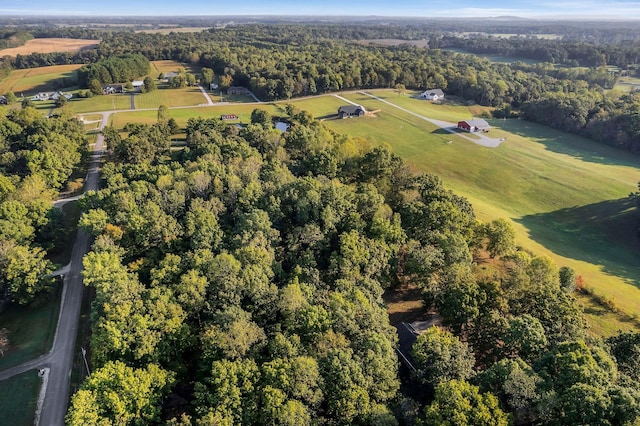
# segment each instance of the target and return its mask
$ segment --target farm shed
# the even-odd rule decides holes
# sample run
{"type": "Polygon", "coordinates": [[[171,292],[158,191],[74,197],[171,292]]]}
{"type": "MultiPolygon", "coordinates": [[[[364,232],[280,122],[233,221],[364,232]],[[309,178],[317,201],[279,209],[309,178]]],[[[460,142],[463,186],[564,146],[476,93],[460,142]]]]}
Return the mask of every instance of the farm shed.
{"type": "Polygon", "coordinates": [[[469,132],[479,132],[477,131],[488,132],[491,127],[484,119],[474,119],[472,120],[459,121],[457,125],[458,129],[460,129],[469,132]]]}

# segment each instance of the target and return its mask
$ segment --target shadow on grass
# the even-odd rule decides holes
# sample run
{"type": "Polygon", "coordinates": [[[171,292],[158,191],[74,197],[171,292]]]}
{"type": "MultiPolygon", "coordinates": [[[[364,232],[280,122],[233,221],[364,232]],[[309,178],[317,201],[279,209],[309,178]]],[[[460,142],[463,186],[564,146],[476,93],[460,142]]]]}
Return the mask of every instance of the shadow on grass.
{"type": "Polygon", "coordinates": [[[61,91],[65,92],[77,89],[77,79],[75,71],[70,71],[60,75],[56,78],[45,81],[40,84],[36,86],[31,87],[27,92],[31,94],[35,94],[41,92],[48,92],[61,91]]]}
{"type": "Polygon", "coordinates": [[[520,119],[494,119],[488,121],[494,126],[516,135],[531,139],[542,144],[550,151],[571,156],[588,162],[611,165],[618,165],[634,167],[640,167],[640,157],[623,150],[616,148],[591,140],[567,133],[539,124],[520,119]]]}
{"type": "Polygon", "coordinates": [[[559,255],[602,266],[605,273],[621,277],[627,282],[640,288],[640,242],[637,237],[638,219],[635,202],[627,197],[578,207],[561,209],[553,212],[529,215],[514,220],[528,228],[530,237],[559,255]]]}
{"type": "Polygon", "coordinates": [[[25,426],[33,425],[34,421],[36,406],[41,384],[41,380],[36,371],[31,370],[22,374],[0,382],[0,417],[4,425],[25,426]]]}
{"type": "Polygon", "coordinates": [[[36,358],[50,350],[55,335],[62,291],[62,283],[57,280],[57,287],[45,302],[35,307],[27,306],[9,305],[0,315],[0,328],[8,328],[9,349],[0,360],[0,371],[36,358]]]}

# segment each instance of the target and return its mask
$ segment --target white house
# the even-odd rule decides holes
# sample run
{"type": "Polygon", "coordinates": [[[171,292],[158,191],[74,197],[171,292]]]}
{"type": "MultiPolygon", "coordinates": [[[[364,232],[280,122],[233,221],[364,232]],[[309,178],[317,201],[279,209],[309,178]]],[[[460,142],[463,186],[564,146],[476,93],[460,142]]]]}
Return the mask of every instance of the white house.
{"type": "Polygon", "coordinates": [[[420,98],[423,99],[436,101],[444,99],[445,95],[441,89],[429,89],[419,95],[420,98]]]}
{"type": "Polygon", "coordinates": [[[31,98],[31,100],[36,101],[40,101],[57,100],[62,96],[64,96],[67,100],[72,98],[73,95],[69,94],[64,94],[63,92],[59,91],[57,92],[41,92],[31,98]]]}

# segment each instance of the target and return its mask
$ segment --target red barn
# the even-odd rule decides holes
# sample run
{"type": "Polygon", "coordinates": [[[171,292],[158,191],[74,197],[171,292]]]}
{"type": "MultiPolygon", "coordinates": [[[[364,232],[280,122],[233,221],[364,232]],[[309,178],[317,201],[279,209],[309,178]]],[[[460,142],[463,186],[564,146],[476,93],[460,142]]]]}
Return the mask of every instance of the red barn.
{"type": "Polygon", "coordinates": [[[475,132],[479,131],[488,132],[490,129],[490,125],[483,119],[475,119],[471,120],[459,121],[457,125],[458,129],[460,129],[469,132],[475,132]]]}

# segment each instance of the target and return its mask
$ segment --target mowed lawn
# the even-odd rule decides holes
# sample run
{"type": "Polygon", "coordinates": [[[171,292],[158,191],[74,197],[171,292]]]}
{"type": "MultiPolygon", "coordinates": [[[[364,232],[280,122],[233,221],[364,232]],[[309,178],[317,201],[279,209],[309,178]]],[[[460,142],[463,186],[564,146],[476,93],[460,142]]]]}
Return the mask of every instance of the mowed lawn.
{"type": "Polygon", "coordinates": [[[28,307],[13,305],[8,306],[0,317],[0,328],[8,329],[9,348],[0,359],[0,369],[5,369],[22,363],[35,358],[47,352],[51,347],[56,329],[60,303],[61,289],[59,288],[52,293],[47,301],[37,307],[28,307]]]}
{"type": "Polygon", "coordinates": [[[170,89],[168,88],[155,90],[144,94],[140,93],[134,95],[136,109],[157,108],[162,104],[168,107],[187,106],[194,106],[207,103],[206,99],[198,87],[183,87],[185,88],[170,89]]]}
{"type": "Polygon", "coordinates": [[[0,382],[0,416],[3,425],[22,426],[29,426],[34,424],[36,406],[42,380],[38,376],[37,370],[31,370],[11,378],[0,382]]]}
{"type": "MultiPolygon", "coordinates": [[[[203,117],[204,118],[218,118],[224,114],[234,114],[238,116],[238,120],[229,121],[229,123],[248,124],[251,120],[251,114],[255,108],[259,108],[269,112],[272,116],[285,115],[284,111],[279,107],[272,104],[251,105],[249,104],[229,104],[225,105],[221,105],[202,107],[171,109],[169,112],[169,117],[174,118],[181,128],[185,127],[189,118],[203,117]]],[[[152,124],[157,122],[157,110],[151,110],[147,111],[132,111],[119,113],[112,115],[111,125],[119,129],[129,122],[152,124]]]]}
{"type": "MultiPolygon", "coordinates": [[[[518,244],[539,254],[549,255],[559,264],[573,267],[596,293],[612,298],[617,307],[629,314],[640,312],[640,246],[635,238],[636,218],[632,204],[626,198],[640,180],[640,161],[627,153],[545,127],[520,120],[490,120],[495,127],[490,133],[490,137],[505,137],[505,142],[498,148],[485,148],[459,137],[436,129],[427,122],[376,100],[356,93],[341,95],[372,110],[381,109],[376,118],[325,120],[325,124],[335,131],[365,138],[376,144],[388,144],[416,170],[438,174],[448,187],[471,200],[479,218],[486,221],[500,217],[511,219],[517,232],[518,244]]],[[[467,106],[436,105],[388,90],[372,92],[391,102],[423,115],[453,122],[474,116],[467,106]]],[[[344,101],[320,98],[294,103],[319,117],[331,116],[344,101]]],[[[617,330],[600,330],[608,334],[617,330]]]]}
{"type": "Polygon", "coordinates": [[[179,68],[184,68],[187,72],[194,73],[199,73],[202,68],[198,65],[181,63],[176,61],[170,60],[162,60],[158,61],[151,61],[151,70],[149,75],[154,78],[157,78],[160,73],[177,72],[179,68]]]}
{"type": "Polygon", "coordinates": [[[66,65],[52,66],[29,69],[16,70],[12,71],[8,77],[0,82],[0,93],[5,93],[12,90],[18,97],[23,93],[26,95],[33,95],[40,91],[53,91],[53,82],[60,81],[65,78],[76,79],[76,70],[82,66],[81,64],[74,64],[72,65],[66,65]]]}
{"type": "Polygon", "coordinates": [[[131,96],[127,94],[117,94],[113,95],[99,95],[88,98],[80,98],[74,97],[62,108],[73,113],[83,113],[99,111],[122,110],[130,109],[131,105],[131,96]]]}

